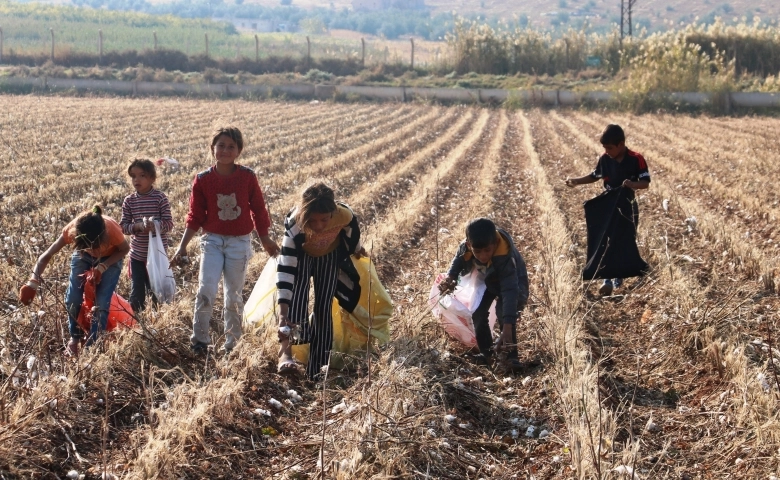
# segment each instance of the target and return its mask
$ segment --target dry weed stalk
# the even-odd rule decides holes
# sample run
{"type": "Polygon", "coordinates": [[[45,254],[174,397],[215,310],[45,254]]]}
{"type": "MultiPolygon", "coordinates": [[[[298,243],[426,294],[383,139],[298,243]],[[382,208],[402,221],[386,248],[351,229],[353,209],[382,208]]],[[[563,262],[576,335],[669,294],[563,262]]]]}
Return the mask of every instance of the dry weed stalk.
{"type": "Polygon", "coordinates": [[[598,386],[598,373],[591,361],[588,349],[581,344],[584,333],[582,319],[577,310],[581,302],[577,281],[579,277],[577,268],[568,253],[570,241],[568,229],[534,145],[530,123],[523,113],[518,113],[523,126],[525,152],[530,160],[530,169],[533,173],[536,184],[538,206],[541,216],[542,255],[544,266],[541,272],[547,291],[548,314],[543,319],[545,330],[549,336],[548,347],[554,360],[555,375],[553,382],[559,397],[569,433],[572,461],[580,478],[586,478],[595,475],[600,479],[603,473],[602,458],[609,453],[614,436],[616,423],[611,412],[601,407],[598,386]]]}

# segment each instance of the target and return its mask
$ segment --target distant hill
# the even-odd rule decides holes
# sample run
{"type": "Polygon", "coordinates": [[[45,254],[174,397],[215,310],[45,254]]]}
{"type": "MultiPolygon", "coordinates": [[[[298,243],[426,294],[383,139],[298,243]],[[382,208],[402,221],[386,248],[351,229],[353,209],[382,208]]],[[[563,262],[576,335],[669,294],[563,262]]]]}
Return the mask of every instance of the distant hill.
{"type": "MultiPolygon", "coordinates": [[[[620,0],[425,0],[425,4],[432,9],[433,13],[456,12],[463,15],[472,14],[504,18],[527,17],[530,25],[540,28],[561,24],[579,25],[586,19],[595,26],[604,26],[620,20],[620,0]]],[[[633,17],[636,26],[652,29],[665,29],[669,22],[677,24],[681,22],[690,23],[697,17],[701,20],[711,20],[717,15],[730,22],[734,18],[759,16],[763,21],[780,21],[780,0],[637,0],[633,17]]],[[[352,8],[353,0],[292,0],[292,5],[304,8],[352,8]]],[[[281,0],[244,0],[246,4],[254,3],[266,6],[278,6],[281,0]]]]}

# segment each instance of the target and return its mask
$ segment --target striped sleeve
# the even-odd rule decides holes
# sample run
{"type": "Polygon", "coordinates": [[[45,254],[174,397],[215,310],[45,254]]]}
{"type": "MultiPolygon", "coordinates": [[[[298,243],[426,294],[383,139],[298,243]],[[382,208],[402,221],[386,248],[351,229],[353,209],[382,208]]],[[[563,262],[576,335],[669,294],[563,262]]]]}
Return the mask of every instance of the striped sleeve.
{"type": "Polygon", "coordinates": [[[122,206],[122,215],[119,223],[122,230],[125,235],[132,235],[133,219],[132,209],[130,204],[132,195],[125,196],[122,206]]]}
{"type": "Polygon", "coordinates": [[[172,216],[171,209],[169,201],[167,197],[164,193],[160,192],[160,197],[158,207],[160,225],[161,233],[166,234],[172,231],[174,227],[174,221],[172,216]]]}
{"type": "Polygon", "coordinates": [[[305,234],[294,221],[294,210],[289,213],[285,219],[285,233],[282,242],[281,252],[278,259],[277,274],[278,304],[291,304],[293,286],[295,282],[297,272],[299,251],[305,239],[305,234]]]}
{"type": "Polygon", "coordinates": [[[346,244],[347,250],[350,255],[354,254],[360,246],[360,238],[361,234],[357,217],[348,205],[341,204],[352,212],[352,218],[349,224],[344,227],[341,234],[346,244]]]}

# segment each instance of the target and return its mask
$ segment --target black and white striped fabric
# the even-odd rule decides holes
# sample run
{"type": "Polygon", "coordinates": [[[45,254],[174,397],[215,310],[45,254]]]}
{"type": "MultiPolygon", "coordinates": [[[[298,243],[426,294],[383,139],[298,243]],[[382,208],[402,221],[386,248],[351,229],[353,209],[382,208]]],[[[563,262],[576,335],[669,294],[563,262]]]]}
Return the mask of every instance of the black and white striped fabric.
{"type": "Polygon", "coordinates": [[[338,281],[339,264],[338,249],[321,257],[313,257],[305,254],[299,259],[296,278],[293,288],[289,311],[289,321],[300,327],[300,334],[297,343],[310,343],[309,361],[306,369],[307,377],[313,378],[320,373],[322,366],[328,364],[330,352],[333,341],[332,300],[335,294],[338,281]],[[312,321],[308,322],[308,314],[310,283],[309,278],[313,278],[314,290],[314,315],[312,321]]]}
{"type": "MultiPolygon", "coordinates": [[[[306,234],[295,222],[295,208],[285,216],[285,233],[278,262],[277,275],[278,304],[291,304],[293,290],[298,272],[298,265],[305,253],[302,247],[306,239],[306,234]]],[[[339,271],[336,293],[340,306],[349,312],[353,311],[358,302],[360,294],[359,276],[349,257],[357,250],[360,243],[360,230],[357,216],[353,213],[351,222],[343,228],[340,234],[341,241],[336,251],[339,252],[339,271]]],[[[344,207],[349,208],[346,204],[338,203],[344,207]]]]}

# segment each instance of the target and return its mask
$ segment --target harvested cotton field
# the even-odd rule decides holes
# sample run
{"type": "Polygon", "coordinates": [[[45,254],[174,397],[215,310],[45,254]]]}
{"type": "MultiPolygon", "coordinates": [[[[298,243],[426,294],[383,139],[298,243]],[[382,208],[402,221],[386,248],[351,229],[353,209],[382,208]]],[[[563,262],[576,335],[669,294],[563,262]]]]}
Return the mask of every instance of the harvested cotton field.
{"type": "MultiPolygon", "coordinates": [[[[410,104],[361,104],[2,96],[0,232],[2,236],[0,327],[0,474],[9,478],[99,478],[359,478],[632,478],[732,478],[768,478],[780,469],[776,330],[779,195],[769,184],[771,161],[780,149],[780,121],[770,118],[723,118],[566,111],[522,111],[410,104]],[[121,332],[72,359],[62,355],[68,335],[64,298],[70,254],[60,252],[46,270],[42,292],[29,308],[18,304],[17,293],[39,256],[75,215],[97,203],[118,220],[124,196],[131,192],[125,168],[134,157],[175,158],[179,167],[161,166],[156,186],[168,195],[176,224],[174,243],[181,239],[192,177],[212,164],[208,146],[213,126],[232,123],[242,129],[247,144],[238,162],[253,168],[265,193],[277,240],[282,234],[282,219],[310,177],[327,180],[360,217],[365,246],[394,302],[390,342],[371,354],[351,352],[348,370],[332,370],[321,384],[276,374],[276,345],[269,334],[247,334],[232,355],[194,356],[188,348],[198,264],[174,267],[179,292],[176,302],[139,317],[144,328],[121,332]],[[528,265],[532,296],[518,326],[521,372],[473,364],[464,347],[447,337],[429,310],[428,295],[436,274],[445,270],[470,218],[489,216],[512,235],[528,265]],[[601,191],[598,185],[569,190],[562,179],[591,172],[600,151],[597,135],[607,123],[620,123],[627,131],[629,147],[645,154],[652,177],[651,189],[640,192],[639,248],[653,270],[644,279],[631,279],[611,297],[599,297],[596,284],[579,280],[587,243],[581,203],[601,191]]],[[[244,293],[247,298],[267,259],[257,239],[244,293]]],[[[215,311],[212,329],[215,345],[221,345],[221,311],[215,311]]],[[[117,292],[129,295],[129,279],[123,275],[117,292]]],[[[197,241],[189,249],[196,259],[197,241]]]]}

